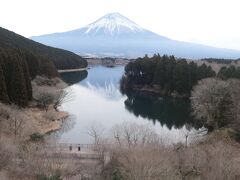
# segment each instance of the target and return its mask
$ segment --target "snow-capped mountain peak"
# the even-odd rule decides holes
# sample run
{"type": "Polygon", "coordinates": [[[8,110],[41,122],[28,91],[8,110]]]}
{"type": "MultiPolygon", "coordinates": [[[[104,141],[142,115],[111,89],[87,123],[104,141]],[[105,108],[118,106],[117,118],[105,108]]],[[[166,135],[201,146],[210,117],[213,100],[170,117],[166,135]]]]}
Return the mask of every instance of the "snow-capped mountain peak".
{"type": "Polygon", "coordinates": [[[165,54],[188,58],[204,58],[208,57],[219,58],[235,59],[240,57],[240,51],[222,49],[191,43],[176,41],[157,34],[141,27],[132,21],[118,13],[111,13],[106,15],[94,22],[84,27],[70,31],[60,33],[56,33],[32,37],[33,40],[43,43],[47,45],[72,51],[76,53],[81,53],[94,55],[102,57],[124,57],[135,58],[147,54],[151,55],[155,53],[165,54]]]}
{"type": "Polygon", "coordinates": [[[94,33],[98,33],[96,32],[102,31],[106,34],[110,34],[113,35],[116,33],[118,33],[123,30],[126,31],[136,32],[143,31],[143,28],[142,28],[138,25],[132,21],[125,17],[119,13],[111,13],[102,17],[96,21],[91,24],[87,25],[86,28],[85,34],[94,33]]]}

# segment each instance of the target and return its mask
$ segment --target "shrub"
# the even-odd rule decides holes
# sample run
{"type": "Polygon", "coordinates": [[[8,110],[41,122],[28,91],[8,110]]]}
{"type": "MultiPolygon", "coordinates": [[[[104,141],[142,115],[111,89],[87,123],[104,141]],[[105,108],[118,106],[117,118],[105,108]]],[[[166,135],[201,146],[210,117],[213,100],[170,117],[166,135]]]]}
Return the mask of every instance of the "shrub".
{"type": "Polygon", "coordinates": [[[48,177],[49,176],[43,175],[37,175],[37,180],[62,180],[61,176],[57,171],[55,174],[48,177]]]}
{"type": "Polygon", "coordinates": [[[54,78],[50,79],[46,77],[42,76],[35,76],[37,77],[33,80],[33,84],[34,83],[38,86],[55,86],[59,83],[60,83],[61,80],[58,78],[54,78]]]}
{"type": "Polygon", "coordinates": [[[47,111],[50,105],[54,103],[55,95],[55,90],[53,88],[46,86],[41,86],[43,87],[34,88],[35,91],[34,92],[33,96],[37,103],[37,106],[46,110],[47,111]]]}
{"type": "Polygon", "coordinates": [[[43,139],[43,135],[42,135],[38,133],[34,133],[30,135],[30,140],[33,141],[39,141],[43,139]]]}

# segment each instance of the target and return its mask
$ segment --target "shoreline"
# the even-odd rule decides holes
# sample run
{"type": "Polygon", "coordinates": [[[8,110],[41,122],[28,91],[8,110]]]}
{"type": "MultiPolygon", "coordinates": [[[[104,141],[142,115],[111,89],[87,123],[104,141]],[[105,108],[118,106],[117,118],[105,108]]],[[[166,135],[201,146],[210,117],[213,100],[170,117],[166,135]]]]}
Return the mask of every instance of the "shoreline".
{"type": "Polygon", "coordinates": [[[133,85],[129,87],[124,86],[123,89],[123,91],[127,93],[127,92],[131,92],[142,93],[151,95],[155,95],[163,97],[179,98],[182,99],[188,99],[190,98],[186,95],[181,95],[177,93],[172,92],[171,94],[167,94],[162,90],[161,89],[161,88],[156,85],[151,86],[147,85],[133,85]]]}
{"type": "Polygon", "coordinates": [[[68,117],[69,117],[69,113],[65,111],[58,111],[60,112],[55,112],[57,113],[57,117],[51,122],[46,126],[48,127],[44,127],[44,126],[43,124],[39,133],[45,136],[46,135],[51,134],[49,133],[55,132],[61,129],[63,124],[68,117]]]}
{"type": "Polygon", "coordinates": [[[92,67],[90,66],[96,66],[100,65],[104,66],[108,67],[106,66],[112,67],[123,66],[127,65],[130,61],[131,60],[115,59],[114,61],[101,59],[93,58],[91,59],[87,59],[88,65],[88,66],[92,67]]]}
{"type": "Polygon", "coordinates": [[[65,121],[69,116],[69,113],[65,111],[54,111],[56,110],[52,107],[46,112],[47,111],[34,107],[29,107],[25,109],[25,114],[29,117],[27,122],[31,127],[29,128],[29,132],[25,134],[25,137],[28,139],[29,136],[36,133],[42,136],[48,135],[49,133],[57,131],[61,129],[65,121]]]}
{"type": "MultiPolygon", "coordinates": [[[[24,141],[28,142],[30,140],[31,142],[31,136],[35,134],[39,135],[43,137],[47,135],[52,132],[58,131],[59,130],[63,127],[64,123],[67,119],[69,117],[69,113],[64,111],[57,111],[52,107],[49,108],[48,111],[35,107],[34,107],[29,106],[22,109],[21,110],[18,115],[19,117],[23,117],[18,120],[17,119],[13,119],[15,123],[19,126],[18,129],[15,129],[16,133],[17,133],[18,141],[24,141]]],[[[10,140],[14,140],[14,134],[6,127],[9,127],[9,122],[6,122],[1,124],[1,125],[6,128],[1,130],[0,136],[6,138],[10,140]]],[[[15,109],[11,106],[5,104],[1,104],[1,105],[6,111],[6,113],[16,113],[17,110],[15,109]]]]}
{"type": "Polygon", "coordinates": [[[85,68],[71,69],[67,69],[57,70],[59,74],[60,73],[71,72],[76,72],[85,71],[89,69],[89,67],[87,67],[85,68]]]}

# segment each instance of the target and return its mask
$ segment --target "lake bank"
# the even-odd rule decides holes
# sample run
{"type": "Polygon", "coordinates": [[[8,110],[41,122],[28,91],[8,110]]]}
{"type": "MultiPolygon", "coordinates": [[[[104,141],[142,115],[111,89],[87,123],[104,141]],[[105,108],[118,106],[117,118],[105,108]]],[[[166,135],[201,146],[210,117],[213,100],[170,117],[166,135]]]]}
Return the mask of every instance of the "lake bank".
{"type": "Polygon", "coordinates": [[[50,89],[52,94],[57,94],[62,88],[66,87],[66,84],[58,78],[53,79],[49,79],[42,77],[38,77],[32,81],[33,89],[33,100],[29,102],[25,108],[20,108],[14,105],[8,104],[0,104],[0,119],[2,120],[0,125],[1,127],[1,136],[5,136],[9,138],[16,138],[20,141],[24,141],[31,140],[31,136],[35,134],[36,135],[43,136],[51,132],[59,130],[62,126],[64,121],[69,117],[69,113],[65,111],[58,111],[53,103],[48,102],[51,95],[49,89],[50,89]],[[45,104],[45,107],[39,105],[42,103],[45,104]],[[48,105],[45,103],[50,103],[48,105]]]}
{"type": "Polygon", "coordinates": [[[69,69],[57,70],[59,74],[60,73],[73,72],[78,72],[85,71],[90,68],[80,68],[78,69],[69,69]]]}
{"type": "Polygon", "coordinates": [[[47,112],[38,108],[29,108],[25,110],[26,113],[31,120],[31,122],[27,122],[33,124],[30,126],[34,129],[33,130],[31,134],[37,133],[44,136],[45,135],[55,131],[57,131],[61,129],[64,122],[69,116],[69,113],[64,111],[55,111],[55,110],[52,106],[47,112]],[[52,116],[50,120],[48,116],[52,116]]]}
{"type": "Polygon", "coordinates": [[[160,96],[164,98],[166,97],[173,98],[188,99],[189,97],[189,95],[184,94],[180,94],[176,92],[174,92],[170,93],[163,90],[162,90],[161,86],[156,84],[154,85],[127,85],[121,84],[121,90],[123,93],[127,93],[129,91],[133,91],[140,94],[146,94],[160,96]]]}
{"type": "MultiPolygon", "coordinates": [[[[67,85],[57,78],[51,79],[38,76],[32,81],[33,93],[33,99],[29,101],[27,106],[24,108],[11,104],[4,104],[0,103],[0,174],[0,179],[36,179],[37,174],[31,172],[38,172],[30,169],[36,165],[42,169],[46,166],[47,163],[41,163],[43,160],[49,163],[50,160],[46,156],[48,152],[44,149],[48,146],[48,134],[60,130],[68,117],[69,113],[65,111],[57,110],[56,106],[54,107],[53,103],[48,104],[47,109],[39,105],[39,99],[35,99],[37,91],[40,95],[39,97],[45,97],[47,91],[51,88],[51,92],[55,94],[67,85]],[[40,92],[40,89],[45,90],[40,92]]],[[[56,166],[56,161],[55,161],[45,169],[55,168],[56,166]]],[[[50,93],[48,91],[47,97],[49,98],[50,93]]]]}
{"type": "Polygon", "coordinates": [[[110,67],[123,66],[127,65],[130,61],[129,59],[117,58],[101,58],[103,59],[99,58],[87,58],[88,66],[92,67],[93,66],[97,66],[101,65],[103,66],[110,67]]]}

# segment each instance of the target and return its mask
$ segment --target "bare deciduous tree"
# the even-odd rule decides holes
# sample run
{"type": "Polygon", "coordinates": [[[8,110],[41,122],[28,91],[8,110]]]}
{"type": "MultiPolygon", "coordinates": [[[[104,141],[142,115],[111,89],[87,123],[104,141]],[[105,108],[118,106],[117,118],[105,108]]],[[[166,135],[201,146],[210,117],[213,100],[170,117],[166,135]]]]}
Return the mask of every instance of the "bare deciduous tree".
{"type": "Polygon", "coordinates": [[[72,94],[70,90],[59,89],[59,90],[54,87],[48,86],[41,86],[37,87],[34,87],[33,96],[33,97],[36,101],[38,106],[48,111],[49,106],[52,105],[57,112],[58,110],[58,109],[62,104],[67,102],[71,100],[72,98],[72,94]]]}
{"type": "Polygon", "coordinates": [[[94,123],[95,124],[92,124],[88,130],[88,134],[94,139],[94,151],[96,151],[98,155],[100,164],[100,166],[104,167],[103,166],[105,165],[106,155],[106,145],[107,140],[105,139],[104,138],[104,130],[103,126],[100,125],[102,124],[98,124],[94,123]]]}
{"type": "Polygon", "coordinates": [[[54,103],[55,97],[55,91],[52,87],[44,86],[40,86],[42,87],[35,88],[33,92],[33,98],[36,100],[38,107],[45,109],[47,112],[49,107],[49,106],[54,103]]]}
{"type": "Polygon", "coordinates": [[[199,82],[193,89],[191,98],[191,102],[194,114],[201,122],[209,128],[220,128],[229,125],[233,119],[233,105],[234,107],[232,95],[230,89],[229,82],[228,82],[214,78],[207,78],[209,79],[204,79],[200,81],[199,82]]]}
{"type": "Polygon", "coordinates": [[[232,125],[232,128],[236,129],[234,130],[239,130],[240,128],[240,80],[236,79],[230,79],[229,81],[229,85],[231,94],[233,101],[234,106],[233,107],[234,121],[232,125]]]}
{"type": "Polygon", "coordinates": [[[148,125],[141,125],[134,123],[122,123],[124,124],[116,125],[112,128],[112,133],[114,138],[118,145],[123,147],[126,146],[129,148],[132,146],[142,145],[149,144],[160,139],[156,138],[157,136],[153,129],[153,128],[148,125]]]}
{"type": "Polygon", "coordinates": [[[138,145],[134,145],[135,139],[136,141],[135,135],[137,135],[139,131],[143,132],[141,126],[137,125],[133,128],[127,127],[129,128],[123,127],[129,125],[123,124],[113,128],[113,137],[116,143],[111,145],[116,147],[111,149],[110,161],[105,166],[104,175],[103,179],[108,180],[112,179],[141,180],[157,180],[162,179],[171,180],[194,179],[192,180],[203,179],[209,180],[216,179],[220,180],[231,179],[235,179],[240,175],[239,171],[240,169],[239,162],[236,158],[239,151],[238,146],[233,145],[232,142],[223,142],[221,137],[219,140],[214,137],[200,143],[189,144],[187,147],[182,144],[177,146],[167,145],[163,144],[159,139],[161,139],[154,131],[150,129],[150,133],[145,134],[144,136],[140,135],[137,142],[138,145]],[[153,143],[148,143],[144,145],[141,140],[143,136],[148,139],[153,143]],[[129,148],[128,141],[131,138],[131,145],[129,148]],[[131,132],[133,130],[136,132],[131,132]]]}
{"type": "Polygon", "coordinates": [[[72,100],[72,94],[70,90],[68,89],[69,90],[60,89],[62,90],[58,90],[55,95],[54,100],[54,108],[57,112],[58,110],[58,108],[64,103],[68,102],[72,100]]]}

